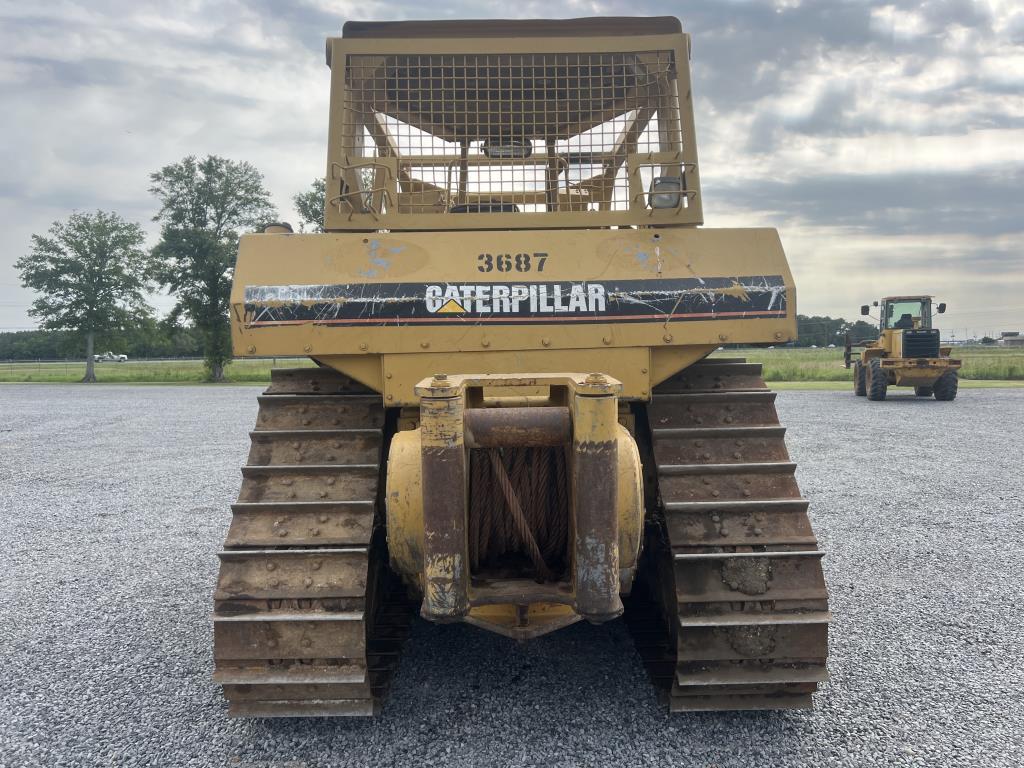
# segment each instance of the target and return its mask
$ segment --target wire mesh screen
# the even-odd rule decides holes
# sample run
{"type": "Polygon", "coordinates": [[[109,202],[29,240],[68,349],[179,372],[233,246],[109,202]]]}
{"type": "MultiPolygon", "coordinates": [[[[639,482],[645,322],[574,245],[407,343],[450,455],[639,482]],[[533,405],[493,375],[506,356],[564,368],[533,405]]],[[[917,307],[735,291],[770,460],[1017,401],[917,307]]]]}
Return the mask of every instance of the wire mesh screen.
{"type": "Polygon", "coordinates": [[[340,200],[360,212],[425,214],[620,211],[643,205],[646,195],[637,195],[656,175],[683,175],[681,163],[668,170],[662,162],[626,162],[637,154],[680,151],[682,147],[675,68],[671,50],[635,53],[348,55],[346,68],[345,137],[347,164],[342,170],[348,182],[340,200]],[[629,181],[630,171],[642,174],[641,185],[629,181]]]}

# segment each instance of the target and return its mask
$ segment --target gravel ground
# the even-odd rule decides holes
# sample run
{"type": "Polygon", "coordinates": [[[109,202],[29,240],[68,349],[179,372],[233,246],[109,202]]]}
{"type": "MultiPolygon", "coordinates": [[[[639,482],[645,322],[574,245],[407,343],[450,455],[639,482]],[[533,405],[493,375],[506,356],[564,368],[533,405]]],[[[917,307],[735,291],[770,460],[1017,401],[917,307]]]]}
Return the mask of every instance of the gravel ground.
{"type": "Polygon", "coordinates": [[[211,683],[211,610],[217,551],[223,538],[256,410],[255,388],[3,385],[0,391],[0,766],[114,765],[299,767],[438,764],[464,766],[1020,765],[1024,740],[1021,598],[1024,390],[967,390],[952,405],[900,395],[874,404],[845,392],[783,392],[778,405],[823,549],[835,617],[831,637],[831,675],[812,712],[667,715],[659,708],[621,621],[600,628],[579,624],[523,646],[464,625],[437,626],[417,621],[384,715],[375,721],[229,721],[218,688],[211,683]]]}

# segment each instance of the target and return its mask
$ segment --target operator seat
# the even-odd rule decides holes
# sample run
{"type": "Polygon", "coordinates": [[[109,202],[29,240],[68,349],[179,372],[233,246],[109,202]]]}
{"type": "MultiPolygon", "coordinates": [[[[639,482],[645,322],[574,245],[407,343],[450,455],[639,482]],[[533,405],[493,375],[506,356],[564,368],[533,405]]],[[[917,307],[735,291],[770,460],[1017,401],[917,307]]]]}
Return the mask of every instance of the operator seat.
{"type": "Polygon", "coordinates": [[[912,315],[908,313],[904,313],[897,322],[893,326],[894,329],[913,329],[914,325],[912,315]]]}

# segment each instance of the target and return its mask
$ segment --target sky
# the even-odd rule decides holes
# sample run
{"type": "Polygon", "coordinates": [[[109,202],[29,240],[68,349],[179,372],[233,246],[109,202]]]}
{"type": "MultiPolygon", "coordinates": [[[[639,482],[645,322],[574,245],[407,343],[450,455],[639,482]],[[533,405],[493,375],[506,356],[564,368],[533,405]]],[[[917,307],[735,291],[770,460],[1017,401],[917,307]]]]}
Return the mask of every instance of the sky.
{"type": "MultiPolygon", "coordinates": [[[[30,238],[73,211],[112,210],[143,225],[156,244],[155,202],[148,190],[150,173],[189,154],[215,154],[251,162],[262,172],[283,219],[297,221],[290,198],[322,173],[325,166],[329,72],[324,61],[324,41],[351,19],[566,17],[605,15],[677,15],[693,38],[692,73],[706,227],[770,226],[779,229],[798,288],[798,312],[855,318],[862,304],[888,294],[931,293],[950,307],[939,323],[948,338],[1024,329],[1024,3],[1008,0],[882,3],[832,0],[759,2],[624,0],[577,2],[395,2],[188,0],[173,3],[117,0],[0,2],[0,331],[33,328],[37,322],[26,314],[33,295],[21,287],[13,263],[30,248],[30,238]]],[[[154,297],[158,310],[172,306],[168,297],[154,297]]]]}

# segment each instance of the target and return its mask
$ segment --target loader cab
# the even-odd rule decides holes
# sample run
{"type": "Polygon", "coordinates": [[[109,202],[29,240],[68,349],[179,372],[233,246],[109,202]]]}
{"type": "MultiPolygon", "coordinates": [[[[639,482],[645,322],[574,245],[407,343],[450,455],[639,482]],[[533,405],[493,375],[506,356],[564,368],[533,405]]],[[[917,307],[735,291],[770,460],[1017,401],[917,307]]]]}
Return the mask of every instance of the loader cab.
{"type": "Polygon", "coordinates": [[[889,297],[882,300],[880,318],[880,330],[901,330],[930,329],[932,325],[932,312],[931,297],[889,297]]]}

